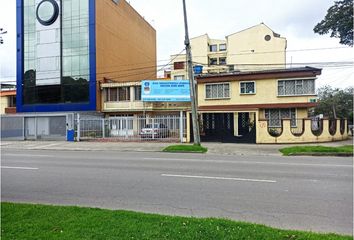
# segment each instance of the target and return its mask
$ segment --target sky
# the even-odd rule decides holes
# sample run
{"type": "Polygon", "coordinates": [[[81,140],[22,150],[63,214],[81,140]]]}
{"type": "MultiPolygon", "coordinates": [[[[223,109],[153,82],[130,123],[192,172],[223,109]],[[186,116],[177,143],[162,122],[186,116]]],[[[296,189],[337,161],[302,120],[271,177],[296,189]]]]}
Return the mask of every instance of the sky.
{"type": "MultiPolygon", "coordinates": [[[[334,4],[333,0],[243,0],[220,0],[216,1],[206,0],[186,0],[190,38],[207,33],[211,38],[223,39],[228,35],[263,22],[274,31],[287,39],[287,63],[293,62],[293,66],[299,66],[298,63],[305,65],[323,68],[322,75],[318,77],[317,88],[326,85],[334,87],[343,88],[354,85],[353,64],[354,49],[339,44],[339,39],[332,38],[328,35],[318,35],[313,32],[313,27],[325,17],[328,8],[334,4]],[[352,64],[343,64],[347,62],[352,64]]],[[[184,32],[182,0],[130,0],[129,2],[157,31],[157,54],[158,66],[169,62],[170,55],[179,53],[184,47],[184,32]]],[[[4,28],[8,33],[3,36],[4,44],[0,45],[0,82],[15,81],[16,69],[16,0],[0,0],[0,28],[4,28]]]]}

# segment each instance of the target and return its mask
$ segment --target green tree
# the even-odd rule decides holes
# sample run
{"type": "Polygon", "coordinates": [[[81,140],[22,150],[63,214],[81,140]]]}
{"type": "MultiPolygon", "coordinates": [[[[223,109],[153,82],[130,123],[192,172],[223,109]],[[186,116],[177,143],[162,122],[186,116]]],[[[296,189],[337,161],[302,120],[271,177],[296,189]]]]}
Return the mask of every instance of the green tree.
{"type": "Polygon", "coordinates": [[[353,46],[353,0],[343,0],[341,1],[335,1],[334,5],[328,9],[327,13],[324,19],[320,22],[314,27],[314,32],[322,35],[331,32],[331,37],[340,38],[340,44],[348,45],[353,46]]]}
{"type": "Polygon", "coordinates": [[[326,117],[333,118],[335,117],[340,118],[346,118],[351,123],[353,123],[353,94],[354,88],[350,87],[343,90],[338,88],[334,89],[329,86],[324,86],[318,90],[318,94],[319,100],[318,104],[315,109],[315,114],[322,114],[326,117]]]}

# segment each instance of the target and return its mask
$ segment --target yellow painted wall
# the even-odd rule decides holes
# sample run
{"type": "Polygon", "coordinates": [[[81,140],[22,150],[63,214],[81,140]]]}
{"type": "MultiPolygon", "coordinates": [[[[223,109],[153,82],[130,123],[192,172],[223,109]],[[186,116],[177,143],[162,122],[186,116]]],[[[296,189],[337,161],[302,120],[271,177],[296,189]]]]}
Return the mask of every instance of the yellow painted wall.
{"type": "Polygon", "coordinates": [[[316,95],[306,96],[286,96],[288,97],[281,96],[277,96],[278,87],[277,86],[277,79],[267,79],[263,80],[256,80],[256,94],[240,94],[240,81],[230,81],[230,99],[219,99],[215,100],[205,99],[205,83],[198,83],[198,102],[199,106],[211,106],[224,105],[247,104],[254,104],[277,103],[287,103],[308,102],[312,99],[316,98],[316,95]]]}
{"type": "Polygon", "coordinates": [[[329,121],[326,119],[323,120],[323,131],[320,136],[316,136],[312,133],[311,128],[311,120],[309,119],[305,120],[304,133],[300,136],[294,136],[291,131],[290,123],[290,119],[286,120],[283,120],[283,130],[282,134],[278,137],[274,137],[269,134],[267,129],[267,121],[257,121],[257,137],[256,139],[257,143],[295,143],[318,142],[324,142],[337,141],[344,140],[348,138],[347,129],[347,121],[345,121],[345,127],[343,136],[340,132],[340,120],[337,120],[337,126],[335,135],[332,136],[329,132],[329,121]]]}
{"type": "Polygon", "coordinates": [[[255,26],[233,34],[228,36],[227,35],[228,45],[228,64],[236,64],[238,69],[242,71],[264,68],[264,66],[245,66],[239,64],[281,64],[277,67],[284,67],[286,60],[286,47],[287,43],[285,38],[275,36],[273,31],[268,27],[264,24],[260,24],[255,26]],[[271,39],[267,41],[263,38],[267,35],[271,35],[271,39]]]}
{"type": "Polygon", "coordinates": [[[9,100],[8,98],[10,97],[6,96],[2,96],[0,99],[1,108],[0,110],[0,114],[5,114],[5,107],[6,109],[9,105],[9,100]]]}

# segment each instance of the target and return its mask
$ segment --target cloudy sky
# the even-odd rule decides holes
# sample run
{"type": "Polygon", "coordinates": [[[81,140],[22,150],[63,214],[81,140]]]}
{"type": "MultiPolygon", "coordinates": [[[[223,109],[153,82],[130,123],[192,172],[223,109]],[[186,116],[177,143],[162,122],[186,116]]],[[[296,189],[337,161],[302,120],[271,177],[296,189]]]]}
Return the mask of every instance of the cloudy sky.
{"type": "MultiPolygon", "coordinates": [[[[328,8],[334,4],[333,0],[243,0],[238,1],[230,0],[220,0],[216,1],[206,0],[186,0],[187,6],[190,36],[196,36],[206,33],[212,38],[221,39],[230,34],[263,22],[276,32],[287,38],[288,45],[287,59],[288,63],[302,63],[306,65],[324,68],[317,82],[317,87],[328,84],[335,87],[345,87],[354,85],[353,67],[342,62],[353,62],[353,49],[339,44],[339,40],[331,38],[327,35],[323,36],[313,33],[313,27],[324,18],[328,8]]],[[[157,30],[157,49],[158,65],[168,63],[169,56],[180,52],[184,47],[184,34],[183,21],[182,0],[129,0],[130,4],[157,30]]],[[[0,28],[3,28],[9,32],[3,36],[5,43],[0,46],[0,81],[14,81],[16,65],[16,0],[0,0],[0,28]]]]}

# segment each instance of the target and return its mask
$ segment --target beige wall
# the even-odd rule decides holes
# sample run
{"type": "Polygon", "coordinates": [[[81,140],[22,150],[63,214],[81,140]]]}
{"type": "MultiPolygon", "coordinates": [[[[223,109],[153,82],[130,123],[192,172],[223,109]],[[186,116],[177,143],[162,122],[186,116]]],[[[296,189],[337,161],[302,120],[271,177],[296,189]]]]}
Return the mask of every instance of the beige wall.
{"type": "Polygon", "coordinates": [[[272,66],[272,68],[280,67],[284,67],[286,60],[286,39],[282,37],[278,37],[271,29],[264,24],[260,24],[255,26],[233,34],[228,36],[227,35],[228,45],[228,64],[235,64],[238,66],[236,68],[243,71],[258,69],[268,67],[266,66],[258,66],[246,65],[249,64],[280,64],[277,66],[272,66]],[[268,35],[272,38],[268,41],[264,40],[266,35],[268,35]]]}
{"type": "Polygon", "coordinates": [[[323,122],[323,132],[318,136],[314,135],[311,130],[311,120],[309,119],[305,120],[304,131],[301,136],[296,136],[292,134],[290,124],[290,119],[286,120],[284,118],[283,123],[283,132],[279,137],[275,137],[271,136],[268,132],[267,121],[257,121],[257,143],[295,143],[318,142],[322,142],[337,141],[344,140],[348,138],[347,129],[347,121],[345,120],[345,124],[344,134],[340,134],[340,120],[337,120],[337,125],[336,132],[333,136],[329,132],[329,121],[325,119],[323,122]]]}
{"type": "Polygon", "coordinates": [[[101,80],[104,78],[113,79],[118,81],[139,80],[147,78],[151,79],[156,78],[156,30],[148,23],[124,0],[119,1],[117,5],[111,0],[100,0],[96,2],[96,46],[97,68],[97,80],[101,80]]]}
{"type": "Polygon", "coordinates": [[[6,109],[9,105],[9,101],[8,96],[1,96],[0,101],[1,106],[0,113],[1,114],[5,114],[5,107],[6,109]]]}
{"type": "MultiPolygon", "coordinates": [[[[223,72],[228,71],[228,66],[208,66],[209,62],[208,61],[209,58],[214,58],[226,57],[227,65],[236,65],[234,69],[243,71],[269,68],[269,66],[256,66],[253,64],[272,64],[272,68],[284,68],[286,61],[286,39],[273,32],[269,27],[262,23],[233,34],[226,36],[226,39],[209,39],[208,33],[191,39],[191,45],[193,62],[203,64],[203,72],[223,72]],[[216,44],[218,45],[226,42],[227,47],[226,51],[209,52],[209,45],[216,44]],[[264,40],[267,34],[272,38],[268,41],[264,40]]],[[[171,75],[173,80],[174,75],[187,75],[186,70],[180,70],[174,71],[172,67],[171,75]]],[[[185,54],[180,58],[178,58],[172,61],[185,61],[185,54]]],[[[171,55],[171,60],[174,59],[175,55],[171,55]]]]}
{"type": "Polygon", "coordinates": [[[254,104],[277,103],[291,103],[310,102],[310,99],[316,98],[316,95],[296,96],[284,97],[286,96],[277,96],[277,79],[267,79],[263,80],[255,80],[256,90],[256,94],[240,94],[240,81],[228,81],[230,84],[230,98],[226,99],[222,99],[210,100],[205,99],[205,83],[198,83],[198,105],[201,106],[234,105],[237,104],[254,104]]]}

